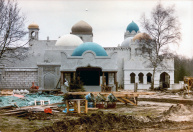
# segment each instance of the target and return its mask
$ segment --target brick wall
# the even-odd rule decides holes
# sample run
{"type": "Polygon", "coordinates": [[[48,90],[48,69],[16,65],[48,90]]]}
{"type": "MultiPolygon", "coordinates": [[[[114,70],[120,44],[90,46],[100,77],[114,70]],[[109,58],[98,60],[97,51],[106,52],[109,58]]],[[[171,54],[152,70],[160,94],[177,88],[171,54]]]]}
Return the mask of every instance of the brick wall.
{"type": "Polygon", "coordinates": [[[0,88],[2,89],[6,88],[13,89],[22,89],[20,88],[25,89],[23,88],[27,89],[31,87],[32,86],[32,82],[35,82],[35,85],[37,85],[38,73],[37,71],[6,71],[1,75],[0,84],[0,88]]]}

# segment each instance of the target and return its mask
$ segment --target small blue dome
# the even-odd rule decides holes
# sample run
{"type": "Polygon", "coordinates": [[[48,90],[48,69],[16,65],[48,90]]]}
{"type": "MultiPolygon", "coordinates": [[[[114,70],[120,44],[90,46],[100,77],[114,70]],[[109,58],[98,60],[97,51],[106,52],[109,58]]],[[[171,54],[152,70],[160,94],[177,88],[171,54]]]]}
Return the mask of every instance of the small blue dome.
{"type": "Polygon", "coordinates": [[[134,22],[133,21],[128,25],[126,30],[130,32],[130,33],[134,30],[136,32],[140,31],[139,30],[139,29],[138,25],[134,22]]]}
{"type": "Polygon", "coordinates": [[[98,44],[96,43],[91,42],[87,42],[85,43],[84,43],[80,45],[73,51],[72,56],[82,56],[82,55],[85,51],[90,50],[94,52],[95,52],[96,56],[108,56],[104,48],[98,44]]]}

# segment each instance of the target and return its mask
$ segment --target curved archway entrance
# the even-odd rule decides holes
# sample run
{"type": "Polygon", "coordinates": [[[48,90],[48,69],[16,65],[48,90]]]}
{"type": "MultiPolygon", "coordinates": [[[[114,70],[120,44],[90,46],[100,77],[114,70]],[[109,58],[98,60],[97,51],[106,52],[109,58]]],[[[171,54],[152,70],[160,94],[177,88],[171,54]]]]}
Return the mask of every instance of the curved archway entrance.
{"type": "Polygon", "coordinates": [[[135,83],[135,73],[131,73],[130,76],[131,80],[130,78],[130,83],[135,83]]]}
{"type": "Polygon", "coordinates": [[[138,75],[139,77],[139,83],[143,84],[143,78],[144,74],[143,73],[139,73],[138,75]]]}
{"type": "Polygon", "coordinates": [[[163,88],[169,88],[170,86],[170,77],[168,73],[164,72],[160,74],[160,84],[161,84],[163,88]]]}
{"type": "Polygon", "coordinates": [[[90,86],[99,86],[100,84],[100,77],[102,74],[102,69],[97,67],[80,67],[76,69],[77,78],[78,76],[83,83],[83,85],[90,86]]]}
{"type": "Polygon", "coordinates": [[[145,76],[147,76],[147,83],[151,83],[152,75],[153,74],[149,73],[145,76]]]}

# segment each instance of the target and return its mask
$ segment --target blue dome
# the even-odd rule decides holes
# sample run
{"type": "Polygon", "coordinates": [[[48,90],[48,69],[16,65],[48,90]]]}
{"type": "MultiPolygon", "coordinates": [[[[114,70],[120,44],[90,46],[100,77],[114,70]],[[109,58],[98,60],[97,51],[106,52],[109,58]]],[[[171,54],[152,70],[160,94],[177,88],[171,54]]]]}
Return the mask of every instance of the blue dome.
{"type": "Polygon", "coordinates": [[[130,32],[130,33],[134,30],[136,32],[140,31],[139,30],[139,29],[138,25],[134,22],[133,21],[128,25],[126,30],[130,32]]]}
{"type": "Polygon", "coordinates": [[[82,55],[85,51],[90,50],[94,52],[95,52],[96,56],[108,56],[106,52],[103,47],[102,48],[99,44],[91,42],[88,42],[84,43],[80,45],[73,51],[72,56],[82,56],[82,55]]]}

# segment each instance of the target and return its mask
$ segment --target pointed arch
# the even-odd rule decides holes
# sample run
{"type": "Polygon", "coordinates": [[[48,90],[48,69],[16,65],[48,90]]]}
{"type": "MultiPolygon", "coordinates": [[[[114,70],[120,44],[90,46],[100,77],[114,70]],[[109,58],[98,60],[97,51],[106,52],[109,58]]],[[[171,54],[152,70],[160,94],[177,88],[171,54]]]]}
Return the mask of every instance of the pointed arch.
{"type": "Polygon", "coordinates": [[[139,79],[139,83],[143,83],[143,80],[144,74],[140,72],[138,75],[139,79]]]}
{"type": "Polygon", "coordinates": [[[163,88],[169,88],[170,86],[170,75],[166,72],[162,72],[160,75],[160,83],[163,88]]]}
{"type": "Polygon", "coordinates": [[[135,73],[131,73],[130,76],[130,83],[135,83],[135,75],[136,77],[135,73]]]}
{"type": "Polygon", "coordinates": [[[151,83],[152,75],[150,72],[146,74],[147,78],[147,83],[151,83]]]}

